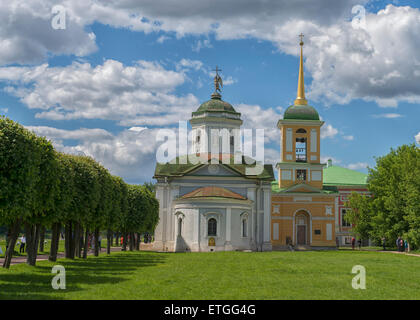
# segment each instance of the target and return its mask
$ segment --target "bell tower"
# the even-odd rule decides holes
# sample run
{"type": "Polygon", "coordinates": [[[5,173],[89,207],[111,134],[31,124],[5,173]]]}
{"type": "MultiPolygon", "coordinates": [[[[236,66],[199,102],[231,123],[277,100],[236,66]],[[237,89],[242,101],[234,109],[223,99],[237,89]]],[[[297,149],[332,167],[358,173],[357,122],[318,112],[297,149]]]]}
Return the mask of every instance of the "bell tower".
{"type": "Polygon", "coordinates": [[[315,108],[309,105],[305,97],[304,82],[303,57],[303,33],[300,36],[300,58],[297,94],[294,104],[287,109],[284,114],[283,119],[278,121],[278,127],[281,131],[281,139],[280,143],[281,153],[281,161],[275,166],[278,170],[279,182],[279,188],[285,188],[302,184],[318,189],[322,189],[322,172],[324,164],[320,164],[320,130],[324,122],[320,120],[319,115],[315,108]]]}

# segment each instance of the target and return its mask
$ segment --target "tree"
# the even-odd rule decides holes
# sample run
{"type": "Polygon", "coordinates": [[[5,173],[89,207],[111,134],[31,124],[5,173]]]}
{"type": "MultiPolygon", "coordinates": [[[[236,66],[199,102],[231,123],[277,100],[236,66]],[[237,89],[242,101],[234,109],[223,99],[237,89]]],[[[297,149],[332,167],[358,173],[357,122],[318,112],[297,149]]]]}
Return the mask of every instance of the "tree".
{"type": "Polygon", "coordinates": [[[353,211],[350,215],[351,222],[355,224],[355,230],[365,230],[372,239],[378,240],[385,236],[388,243],[393,243],[398,236],[402,236],[407,239],[413,248],[420,246],[420,150],[414,144],[401,146],[395,150],[391,148],[391,152],[385,156],[377,158],[375,169],[369,169],[368,184],[368,190],[372,193],[372,197],[364,199],[354,194],[350,197],[349,204],[353,211]]]}
{"type": "Polygon", "coordinates": [[[41,161],[41,156],[36,135],[29,131],[19,124],[5,117],[0,117],[0,219],[2,224],[8,225],[9,234],[6,253],[3,267],[9,268],[17,238],[23,221],[26,216],[30,215],[31,205],[39,178],[39,168],[41,161]]]}
{"type": "Polygon", "coordinates": [[[72,209],[73,199],[75,196],[75,174],[72,162],[73,161],[72,157],[63,153],[57,153],[58,172],[57,172],[59,183],[58,188],[59,188],[54,197],[54,205],[53,209],[54,213],[51,220],[51,245],[49,257],[49,261],[56,261],[59,244],[61,226],[63,221],[67,221],[73,215],[72,209]]]}
{"type": "Polygon", "coordinates": [[[55,213],[52,209],[54,205],[55,194],[58,190],[59,181],[58,180],[58,165],[56,153],[51,142],[43,137],[36,137],[36,143],[37,151],[40,156],[40,160],[38,168],[38,173],[36,181],[35,189],[30,200],[30,205],[29,212],[24,219],[26,241],[27,263],[33,266],[36,264],[36,260],[38,249],[40,233],[44,226],[51,218],[51,215],[55,213]]]}

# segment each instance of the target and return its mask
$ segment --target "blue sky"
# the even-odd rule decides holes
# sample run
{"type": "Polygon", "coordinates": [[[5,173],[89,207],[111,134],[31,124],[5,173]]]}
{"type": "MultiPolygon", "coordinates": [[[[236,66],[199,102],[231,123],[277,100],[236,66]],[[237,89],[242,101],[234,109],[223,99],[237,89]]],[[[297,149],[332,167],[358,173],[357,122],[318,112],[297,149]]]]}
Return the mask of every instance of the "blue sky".
{"type": "Polygon", "coordinates": [[[321,155],[339,165],[366,172],[366,166],[375,166],[374,157],[386,154],[392,148],[420,140],[420,57],[419,53],[420,12],[415,1],[320,1],[319,5],[302,0],[293,5],[285,1],[243,1],[239,11],[237,1],[203,1],[198,4],[191,0],[180,1],[174,8],[169,0],[149,1],[126,1],[125,6],[98,0],[99,9],[89,5],[89,1],[62,1],[66,14],[66,30],[51,29],[51,9],[57,1],[15,1],[0,5],[1,13],[16,17],[8,22],[0,22],[0,43],[4,43],[0,55],[0,113],[51,139],[59,151],[91,155],[114,173],[132,184],[152,180],[157,146],[154,136],[159,128],[177,127],[177,120],[188,120],[192,112],[213,93],[212,70],[218,64],[225,84],[221,95],[243,115],[244,126],[266,129],[266,160],[273,164],[278,160],[279,136],[276,123],[296,96],[299,48],[297,34],[305,33],[305,83],[308,100],[318,111],[324,121],[321,155]],[[358,28],[352,27],[352,8],[359,3],[365,8],[365,26],[358,28]],[[12,10],[13,5],[22,10],[12,10]]]}

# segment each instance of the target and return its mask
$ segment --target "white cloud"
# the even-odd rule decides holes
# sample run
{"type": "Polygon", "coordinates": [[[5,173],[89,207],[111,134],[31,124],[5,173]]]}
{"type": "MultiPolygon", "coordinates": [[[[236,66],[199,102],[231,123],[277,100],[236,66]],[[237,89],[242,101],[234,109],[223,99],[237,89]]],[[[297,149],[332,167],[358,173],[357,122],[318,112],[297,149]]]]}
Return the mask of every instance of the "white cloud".
{"type": "Polygon", "coordinates": [[[420,131],[415,137],[415,139],[418,145],[419,143],[420,145],[420,131]]]}
{"type": "MultiPolygon", "coordinates": [[[[0,6],[0,64],[44,62],[49,54],[72,54],[84,56],[96,50],[95,35],[88,29],[92,23],[97,22],[117,28],[127,28],[134,31],[174,34],[178,38],[189,34],[207,38],[211,33],[218,40],[253,38],[273,42],[281,52],[294,55],[298,54],[296,34],[302,31],[305,35],[305,67],[312,77],[312,82],[307,95],[311,100],[322,100],[328,104],[334,103],[345,104],[357,98],[375,102],[380,106],[396,107],[400,101],[412,103],[420,102],[420,61],[417,54],[420,48],[420,10],[406,6],[389,5],[377,12],[366,12],[366,28],[354,29],[351,24],[351,7],[368,2],[355,0],[345,1],[328,0],[322,1],[298,0],[234,1],[213,0],[204,1],[188,0],[175,2],[167,0],[121,1],[89,0],[63,0],[62,5],[67,9],[67,30],[54,30],[51,26],[51,9],[57,2],[52,0],[14,0],[7,2],[3,1],[0,6]]],[[[211,46],[210,39],[197,39],[193,50],[198,51],[202,48],[211,46]]],[[[160,41],[165,41],[165,34],[159,37],[160,41]]],[[[50,116],[58,116],[53,112],[50,116]]]]}
{"type": "Polygon", "coordinates": [[[157,42],[161,44],[165,42],[163,41],[169,40],[170,38],[170,37],[163,35],[161,36],[157,39],[157,42]]]}
{"type": "Polygon", "coordinates": [[[258,129],[264,129],[265,139],[266,143],[274,142],[279,144],[280,138],[280,131],[277,127],[277,123],[283,116],[281,107],[273,108],[269,108],[263,109],[258,105],[239,104],[235,106],[235,110],[241,113],[241,117],[243,121],[243,128],[258,129]]]}
{"type": "Polygon", "coordinates": [[[403,115],[395,113],[386,113],[384,114],[376,114],[372,116],[375,118],[382,118],[393,119],[403,117],[403,115]]]}
{"type": "MultiPolygon", "coordinates": [[[[46,64],[35,67],[8,67],[0,68],[0,79],[8,83],[5,91],[20,98],[21,102],[31,109],[39,110],[35,117],[56,120],[81,119],[104,119],[118,121],[121,125],[128,126],[146,125],[155,126],[174,124],[183,119],[189,119],[191,110],[195,109],[199,104],[198,99],[193,95],[178,96],[173,93],[176,87],[183,84],[186,78],[185,71],[174,71],[165,69],[158,63],[146,61],[139,61],[133,66],[126,66],[116,60],[106,60],[103,64],[94,67],[87,63],[74,62],[70,65],[65,67],[50,67],[46,64]]],[[[194,68],[198,67],[199,62],[190,63],[194,68]]],[[[187,64],[186,59],[181,64],[187,64]]]]}
{"type": "Polygon", "coordinates": [[[113,174],[123,177],[127,182],[136,183],[150,180],[153,174],[156,161],[155,156],[158,145],[155,138],[157,129],[145,129],[140,131],[132,128],[123,131],[115,135],[103,129],[87,129],[83,128],[75,130],[66,130],[42,126],[28,126],[27,128],[37,133],[38,135],[45,136],[52,141],[55,147],[60,151],[72,154],[83,154],[92,157],[106,167],[113,174]],[[77,144],[72,146],[65,145],[67,139],[77,140],[77,144]]]}
{"type": "Polygon", "coordinates": [[[209,39],[203,39],[205,40],[200,40],[196,41],[194,45],[192,46],[192,50],[197,53],[201,51],[201,49],[206,48],[211,48],[213,47],[209,39]]]}
{"type": "Polygon", "coordinates": [[[350,141],[353,141],[354,140],[354,136],[352,135],[345,135],[344,134],[343,139],[350,141]]]}
{"type": "Polygon", "coordinates": [[[321,139],[329,138],[333,138],[338,134],[338,130],[331,125],[329,124],[321,127],[321,139]]]}
{"type": "Polygon", "coordinates": [[[353,163],[346,166],[349,169],[353,170],[357,170],[366,169],[368,167],[368,163],[364,162],[356,162],[358,163],[353,163]]]}
{"type": "Polygon", "coordinates": [[[197,71],[203,68],[203,64],[202,62],[198,60],[182,59],[176,65],[177,70],[190,69],[197,71]]]}

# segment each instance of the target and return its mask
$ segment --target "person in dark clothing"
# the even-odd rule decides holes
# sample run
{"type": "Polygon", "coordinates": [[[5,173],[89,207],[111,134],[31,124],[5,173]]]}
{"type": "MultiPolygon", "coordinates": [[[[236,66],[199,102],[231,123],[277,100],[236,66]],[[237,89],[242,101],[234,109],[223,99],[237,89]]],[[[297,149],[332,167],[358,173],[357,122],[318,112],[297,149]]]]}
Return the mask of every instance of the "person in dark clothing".
{"type": "Polygon", "coordinates": [[[400,244],[401,237],[399,235],[396,241],[397,249],[399,251],[401,251],[400,244]]]}
{"type": "Polygon", "coordinates": [[[352,249],[353,251],[355,247],[355,239],[353,236],[351,241],[352,249]]]}
{"type": "Polygon", "coordinates": [[[362,240],[360,239],[359,238],[358,243],[359,250],[361,250],[362,240]]]}

